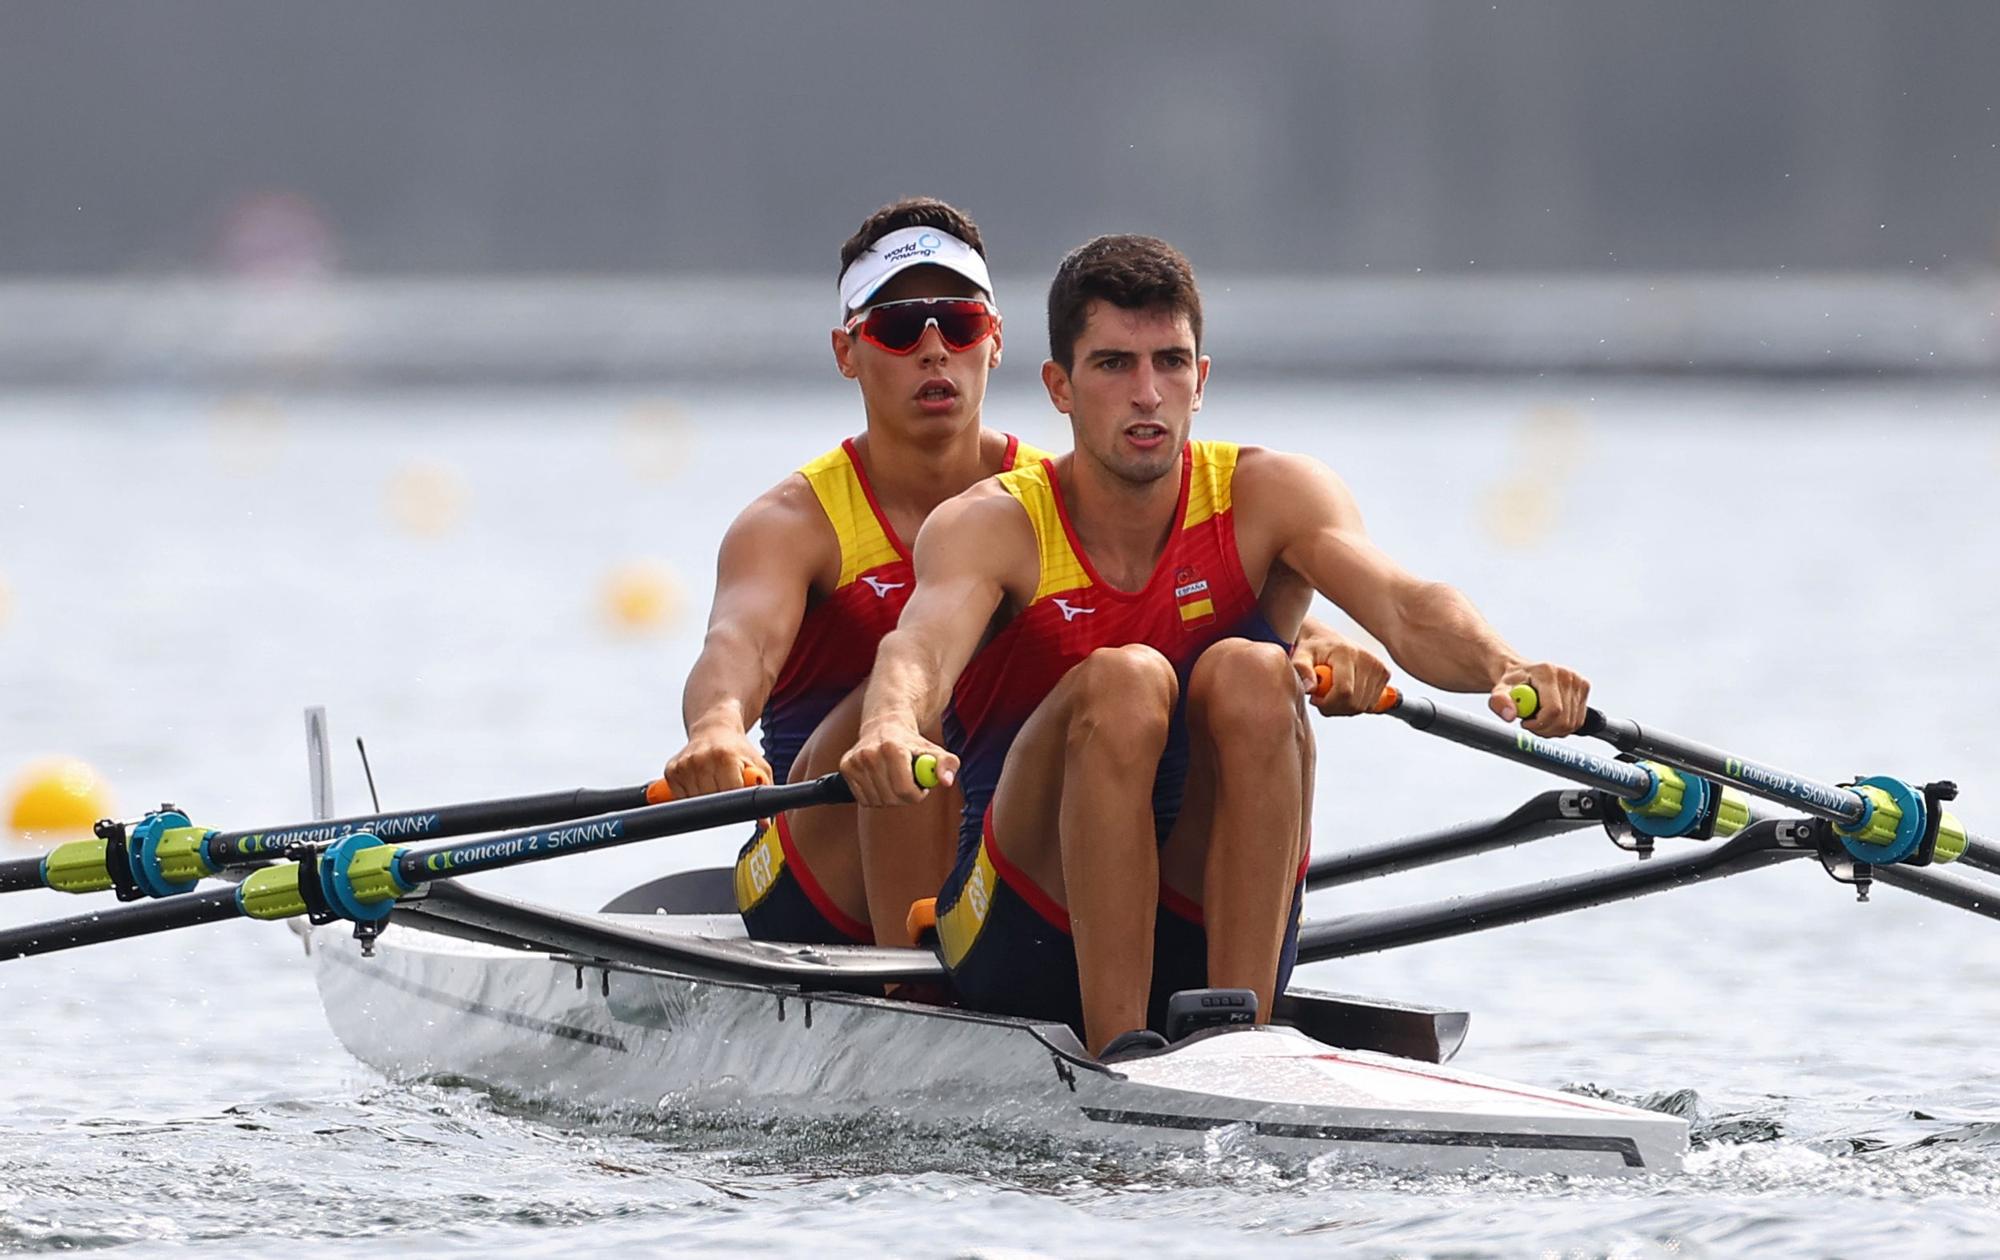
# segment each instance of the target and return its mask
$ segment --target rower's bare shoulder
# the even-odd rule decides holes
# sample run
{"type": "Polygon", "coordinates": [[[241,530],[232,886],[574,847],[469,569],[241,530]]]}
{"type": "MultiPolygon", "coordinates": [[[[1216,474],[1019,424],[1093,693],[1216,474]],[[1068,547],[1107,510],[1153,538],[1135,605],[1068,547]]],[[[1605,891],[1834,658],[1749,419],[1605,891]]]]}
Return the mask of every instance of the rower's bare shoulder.
{"type": "Polygon", "coordinates": [[[1034,572],[1039,562],[1033,527],[1022,505],[994,478],[988,478],[934,508],[920,532],[916,549],[920,575],[928,564],[991,574],[1004,580],[1017,572],[1034,572]]]}
{"type": "Polygon", "coordinates": [[[1310,455],[1256,446],[1239,447],[1233,480],[1234,496],[1241,510],[1294,514],[1301,505],[1314,504],[1343,518],[1356,510],[1352,494],[1337,473],[1325,462],[1310,455]]]}
{"type": "Polygon", "coordinates": [[[794,472],[752,500],[739,513],[728,530],[728,538],[748,537],[765,544],[780,542],[795,546],[807,544],[822,536],[829,541],[837,541],[831,524],[809,482],[800,474],[794,472]]]}
{"type": "Polygon", "coordinates": [[[1321,479],[1340,480],[1331,467],[1318,458],[1300,453],[1253,445],[1242,445],[1237,450],[1235,480],[1238,485],[1263,483],[1282,484],[1321,479]]]}
{"type": "Polygon", "coordinates": [[[830,563],[837,568],[839,557],[839,539],[809,482],[801,474],[791,474],[744,506],[726,531],[723,543],[725,564],[730,553],[784,554],[797,558],[803,566],[816,571],[830,563]]]}
{"type": "Polygon", "coordinates": [[[997,477],[989,477],[938,505],[926,521],[922,533],[954,538],[976,537],[983,533],[1002,537],[1017,533],[1032,542],[1032,530],[1025,511],[1017,499],[1006,490],[997,477]]]}

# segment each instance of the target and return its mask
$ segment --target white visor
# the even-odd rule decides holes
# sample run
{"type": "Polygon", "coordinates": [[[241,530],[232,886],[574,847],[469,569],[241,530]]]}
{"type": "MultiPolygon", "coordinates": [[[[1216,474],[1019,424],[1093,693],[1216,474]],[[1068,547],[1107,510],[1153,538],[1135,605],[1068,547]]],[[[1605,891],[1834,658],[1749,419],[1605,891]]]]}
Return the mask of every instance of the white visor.
{"type": "Polygon", "coordinates": [[[875,293],[894,276],[911,267],[925,265],[940,266],[973,282],[990,301],[993,291],[986,263],[980,253],[952,234],[933,228],[911,227],[888,233],[862,252],[840,276],[839,287],[842,320],[868,303],[875,293]]]}

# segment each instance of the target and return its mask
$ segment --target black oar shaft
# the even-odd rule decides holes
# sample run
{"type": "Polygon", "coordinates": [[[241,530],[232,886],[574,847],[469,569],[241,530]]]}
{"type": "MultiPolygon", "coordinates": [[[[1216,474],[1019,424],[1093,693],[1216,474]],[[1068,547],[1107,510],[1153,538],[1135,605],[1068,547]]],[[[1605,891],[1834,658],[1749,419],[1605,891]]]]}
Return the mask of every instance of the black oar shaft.
{"type": "Polygon", "coordinates": [[[233,888],[218,888],[171,899],[130,906],[0,931],[0,961],[106,942],[239,917],[237,891],[233,888]]]}
{"type": "Polygon", "coordinates": [[[186,824],[185,815],[155,814],[133,829],[135,839],[149,826],[147,857],[105,837],[60,845],[49,857],[0,862],[0,893],[47,887],[73,893],[92,893],[136,883],[140,892],[156,897],[176,894],[202,877],[231,868],[259,865],[281,858],[298,843],[323,844],[364,832],[388,842],[445,838],[501,829],[540,826],[575,818],[641,808],[665,794],[663,782],[611,789],[568,789],[531,795],[262,828],[216,832],[186,824]]]}
{"type": "MultiPolygon", "coordinates": [[[[1761,764],[1667,732],[1649,729],[1627,719],[1613,718],[1592,707],[1578,732],[1605,741],[1625,752],[1647,757],[1675,768],[1733,784],[1766,798],[1789,804],[1841,827],[1843,835],[1874,822],[1882,831],[1859,836],[1864,843],[1889,845],[1893,828],[1879,822],[1878,812],[1860,790],[1826,783],[1761,764]]],[[[2000,874],[2000,845],[1968,831],[1954,815],[1947,812],[1930,821],[1939,861],[1962,860],[1977,869],[2000,874]]],[[[1930,788],[1905,783],[1901,791],[1930,800],[1930,788]]],[[[1864,780],[1860,786],[1881,798],[1882,778],[1864,780]]]]}
{"type": "Polygon", "coordinates": [[[1805,808],[1822,817],[1850,826],[1863,820],[1867,807],[1855,792],[1752,762],[1689,739],[1643,728],[1637,722],[1609,717],[1594,708],[1588,710],[1579,734],[1599,738],[1628,753],[1652,757],[1683,770],[1727,781],[1759,794],[1805,808]]]}
{"type": "Polygon", "coordinates": [[[41,857],[0,861],[0,893],[37,889],[46,887],[41,857]]]}
{"type": "Polygon", "coordinates": [[[1967,850],[1960,860],[1969,867],[1989,873],[2000,874],[2000,846],[1991,841],[1975,836],[1969,838],[1967,850]]]}
{"type": "Polygon", "coordinates": [[[497,869],[542,859],[766,817],[802,807],[852,802],[851,790],[837,773],[801,783],[755,787],[639,808],[555,826],[482,837],[452,845],[404,852],[397,863],[398,872],[406,884],[497,869]]]}
{"type": "Polygon", "coordinates": [[[1539,794],[1502,818],[1460,824],[1437,831],[1354,849],[1339,850],[1313,859],[1306,872],[1306,889],[1311,891],[1410,870],[1542,839],[1603,822],[1603,807],[1595,794],[1556,788],[1539,794]]]}
{"type": "Polygon", "coordinates": [[[1299,930],[1298,962],[1324,961],[1433,941],[1552,916],[1755,869],[1810,855],[1810,850],[1785,846],[1776,841],[1778,823],[1762,822],[1717,847],[1690,850],[1644,863],[1606,869],[1417,905],[1347,915],[1308,924],[1299,930]]]}
{"type": "Polygon", "coordinates": [[[1438,706],[1424,698],[1398,695],[1393,706],[1381,710],[1419,730],[1608,792],[1625,800],[1638,800],[1650,794],[1656,785],[1653,775],[1641,767],[1600,757],[1569,746],[1438,706]]]}
{"type": "Polygon", "coordinates": [[[1934,870],[1893,866],[1877,867],[1873,873],[1874,880],[1912,892],[1938,902],[1994,919],[2000,919],[2000,890],[1976,881],[1957,879],[1934,870]]]}
{"type": "Polygon", "coordinates": [[[208,837],[205,849],[211,861],[221,867],[277,858],[294,843],[332,840],[363,831],[387,841],[423,840],[508,828],[534,827],[580,817],[639,808],[648,804],[648,785],[614,789],[574,789],[425,809],[376,814],[269,828],[220,832],[208,837]]]}
{"type": "Polygon", "coordinates": [[[531,830],[424,850],[403,849],[356,836],[311,859],[261,867],[238,887],[217,889],[0,932],[0,960],[137,936],[241,916],[267,920],[305,916],[322,900],[331,915],[378,922],[396,899],[428,881],[669,835],[746,822],[806,806],[852,802],[851,790],[837,773],[806,782],[781,786],[760,786],[603,815],[578,826],[531,830]]]}

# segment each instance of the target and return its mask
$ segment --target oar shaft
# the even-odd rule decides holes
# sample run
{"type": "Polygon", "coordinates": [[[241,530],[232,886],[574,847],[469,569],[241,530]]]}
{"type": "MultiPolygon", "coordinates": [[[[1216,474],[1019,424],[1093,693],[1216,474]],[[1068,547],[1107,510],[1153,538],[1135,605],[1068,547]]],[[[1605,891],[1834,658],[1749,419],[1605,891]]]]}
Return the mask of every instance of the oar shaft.
{"type": "Polygon", "coordinates": [[[1601,823],[1605,807],[1593,793],[1552,788],[1540,793],[1504,817],[1459,825],[1419,835],[1356,849],[1345,849],[1314,858],[1307,869],[1305,887],[1311,891],[1405,871],[1522,844],[1601,823]]]}
{"type": "MultiPolygon", "coordinates": [[[[756,787],[602,815],[576,826],[529,830],[421,851],[392,846],[365,832],[354,832],[306,861],[262,866],[235,888],[221,888],[0,933],[0,960],[119,939],[239,916],[267,920],[297,917],[316,912],[378,926],[397,900],[428,881],[713,827],[746,822],[806,806],[852,802],[852,792],[838,773],[804,783],[756,787]]],[[[924,756],[916,768],[919,783],[936,787],[935,766],[924,756]]]]}
{"type": "Polygon", "coordinates": [[[360,833],[391,841],[449,837],[510,828],[540,826],[571,819],[638,808],[672,799],[664,780],[631,787],[608,789],[577,789],[267,828],[215,831],[190,824],[185,814],[164,807],[130,828],[122,845],[100,830],[97,838],[63,843],[44,858],[0,863],[0,893],[44,887],[81,895],[129,885],[154,898],[190,892],[199,880],[230,868],[262,864],[279,858],[298,843],[322,844],[360,833]]]}
{"type": "MultiPolygon", "coordinates": [[[[1596,756],[1575,747],[1439,706],[1426,699],[1405,696],[1395,687],[1386,687],[1370,711],[1393,716],[1416,729],[1598,789],[1616,799],[1630,829],[1651,837],[1732,835],[1752,822],[1752,814],[1740,797],[1719,791],[1705,779],[1689,777],[1662,763],[1629,763],[1596,756]]],[[[1330,666],[1316,665],[1315,698],[1330,694],[1334,679],[1330,666]]],[[[1532,711],[1530,696],[1516,699],[1524,717],[1532,711]]]]}
{"type": "Polygon", "coordinates": [[[295,843],[333,840],[358,832],[367,832],[385,840],[419,840],[470,834],[505,827],[528,828],[596,814],[635,809],[652,803],[653,784],[613,789],[576,789],[417,810],[386,813],[269,828],[216,832],[207,837],[206,848],[211,862],[221,867],[273,859],[295,843]]]}
{"type": "Polygon", "coordinates": [[[1298,936],[1298,960],[1302,963],[1335,959],[1417,944],[1529,921],[1748,871],[1810,855],[1810,850],[1782,846],[1774,841],[1777,823],[1761,823],[1717,847],[1689,849],[1646,862],[1591,871],[1515,887],[1486,891],[1423,904],[1348,915],[1303,925],[1298,936]]]}
{"type": "Polygon", "coordinates": [[[851,791],[838,773],[814,780],[778,786],[761,786],[644,807],[556,826],[482,837],[448,846],[404,851],[397,860],[397,874],[410,886],[430,880],[476,873],[548,858],[769,816],[807,806],[852,802],[851,791]]]}
{"type": "Polygon", "coordinates": [[[1393,689],[1383,699],[1394,696],[1394,702],[1377,710],[1398,718],[1413,728],[1592,787],[1599,788],[1630,802],[1642,799],[1654,791],[1655,777],[1642,767],[1599,756],[1541,738],[1524,730],[1512,729],[1437,705],[1425,698],[1405,696],[1393,689]]]}
{"type": "Polygon", "coordinates": [[[85,946],[240,917],[236,888],[223,887],[191,894],[183,897],[120,908],[0,931],[0,961],[85,946]]]}
{"type": "Polygon", "coordinates": [[[1966,852],[1961,859],[1968,867],[1994,874],[2000,874],[2000,844],[1976,835],[1970,835],[1966,852]]]}
{"type": "Polygon", "coordinates": [[[1874,879],[1939,902],[1993,919],[2000,919],[2000,891],[1981,881],[1959,879],[1931,869],[1888,866],[1877,868],[1873,874],[1874,879]]]}
{"type": "Polygon", "coordinates": [[[1588,710],[1579,734],[1602,739],[1625,752],[1652,757],[1681,769],[1727,781],[1769,798],[1790,803],[1829,820],[1851,826],[1863,820],[1868,808],[1858,793],[1753,762],[1682,737],[1643,728],[1634,721],[1612,718],[1594,708],[1588,710]]]}
{"type": "Polygon", "coordinates": [[[42,858],[36,857],[0,861],[0,893],[38,889],[46,886],[43,874],[42,858]]]}
{"type": "MultiPolygon", "coordinates": [[[[1974,865],[1992,871],[2000,862],[2000,849],[1967,831],[1958,817],[1943,806],[1957,794],[1948,784],[1918,785],[1890,776],[1870,776],[1849,787],[1832,785],[1753,762],[1740,756],[1589,709],[1579,732],[1607,741],[1628,753],[1643,755],[1664,765],[1730,783],[1767,798],[1792,805],[1831,823],[1851,856],[1874,865],[1932,861],[1951,862],[1970,854],[1974,865]]],[[[1531,688],[1516,688],[1516,702],[1536,702],[1531,688]]]]}

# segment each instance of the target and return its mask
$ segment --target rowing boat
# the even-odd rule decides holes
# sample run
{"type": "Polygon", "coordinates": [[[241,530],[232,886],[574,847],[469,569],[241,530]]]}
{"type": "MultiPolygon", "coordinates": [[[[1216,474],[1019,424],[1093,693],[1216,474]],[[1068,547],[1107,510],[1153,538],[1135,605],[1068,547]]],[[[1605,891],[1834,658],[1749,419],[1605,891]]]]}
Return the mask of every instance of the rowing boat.
{"type": "Polygon", "coordinates": [[[1207,1029],[1153,1056],[1106,1066],[1088,1055],[1070,1027],[843,991],[889,973],[911,978],[936,971],[936,960],[918,950],[791,946],[746,940],[734,915],[574,914],[440,884],[430,896],[449,905],[408,904],[368,958],[341,923],[315,929],[306,937],[326,1013],[336,1035],[357,1058],[399,1081],[445,1078],[472,1081],[539,1102],[603,1112],[821,1119],[893,1114],[1105,1149],[1202,1151],[1212,1143],[1284,1159],[1325,1157],[1388,1167],[1608,1175],[1678,1170],[1687,1145],[1687,1125],[1678,1118],[1445,1067],[1466,1033],[1463,1013],[1295,989],[1280,1000],[1274,1025],[1207,1029]],[[693,945],[713,958],[796,964],[798,983],[758,983],[697,972],[682,951],[693,945]]]}
{"type": "MultiPolygon", "coordinates": [[[[462,876],[853,800],[839,775],[673,801],[659,784],[582,790],[332,819],[322,717],[310,715],[315,817],[311,824],[228,832],[199,827],[170,805],[35,858],[0,862],[0,893],[40,887],[146,903],[0,931],[0,961],[240,918],[311,922],[305,933],[330,1024],[356,1056],[398,1080],[454,1077],[560,1105],[679,1116],[708,1111],[793,1118],[889,1114],[1093,1146],[1239,1150],[1425,1169],[1483,1168],[1590,1175],[1669,1171],[1681,1166],[1688,1130],[1678,1118],[1445,1067],[1466,1034],[1465,1013],[1295,989],[1278,996],[1269,1025],[1199,1029],[1151,1055],[1098,1062],[1067,1027],[887,997],[939,986],[941,964],[924,950],[793,945],[744,939],[723,871],[686,872],[632,890],[598,912],[565,911],[465,887],[462,876]],[[212,875],[241,881],[197,888],[212,875]]],[[[1808,859],[1863,901],[1878,883],[1989,918],[2000,918],[2000,885],[1934,869],[1948,863],[2000,875],[2000,844],[1973,834],[1948,808],[1956,785],[1880,776],[1827,784],[1590,709],[1582,731],[1627,754],[1614,760],[1386,690],[1376,711],[1451,742],[1537,767],[1584,789],[1545,791],[1503,816],[1314,859],[1305,887],[1333,887],[1599,826],[1622,852],[1656,859],[1433,902],[1357,912],[1302,924],[1297,955],[1304,964],[1461,935],[1808,859]],[[1803,817],[1763,817],[1735,789],[1800,812],[1803,817]]]]}

